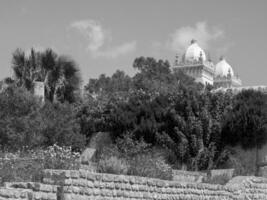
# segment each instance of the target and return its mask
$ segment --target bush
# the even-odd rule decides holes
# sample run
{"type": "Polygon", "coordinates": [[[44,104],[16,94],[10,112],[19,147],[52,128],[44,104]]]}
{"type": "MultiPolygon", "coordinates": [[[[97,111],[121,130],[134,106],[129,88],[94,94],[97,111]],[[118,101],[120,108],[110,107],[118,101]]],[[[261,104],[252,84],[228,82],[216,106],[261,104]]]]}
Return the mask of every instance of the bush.
{"type": "Polygon", "coordinates": [[[42,170],[47,168],[54,169],[79,169],[79,160],[80,154],[72,151],[71,147],[61,147],[54,145],[44,149],[28,150],[23,149],[22,151],[18,151],[14,153],[1,152],[0,165],[0,177],[2,178],[1,182],[12,181],[42,181],[42,170]]]}
{"type": "Polygon", "coordinates": [[[33,113],[40,109],[40,102],[31,93],[27,91],[23,88],[18,88],[14,86],[7,87],[7,89],[0,93],[0,144],[2,148],[6,148],[14,150],[26,145],[30,144],[34,140],[39,142],[42,138],[36,137],[38,135],[31,123],[32,121],[31,117],[33,113]]]}
{"type": "Polygon", "coordinates": [[[154,178],[167,179],[167,180],[172,179],[172,170],[170,166],[166,163],[165,159],[167,156],[166,151],[162,148],[151,148],[151,145],[146,143],[142,138],[138,140],[134,139],[134,135],[130,133],[126,133],[123,137],[116,140],[116,146],[118,149],[127,160],[129,166],[128,175],[132,175],[148,177],[154,178]]]}
{"type": "Polygon", "coordinates": [[[115,145],[108,147],[104,148],[101,152],[102,153],[98,152],[97,159],[98,167],[97,171],[102,173],[123,174],[138,176],[148,177],[155,178],[170,180],[172,179],[172,170],[170,166],[166,164],[165,160],[163,156],[156,153],[151,149],[143,150],[137,153],[130,148],[131,151],[125,149],[122,153],[119,148],[115,145]]]}
{"type": "Polygon", "coordinates": [[[126,160],[121,158],[119,158],[115,156],[105,156],[101,158],[98,164],[98,172],[103,173],[120,174],[127,174],[128,170],[128,166],[126,160]]]}
{"type": "Polygon", "coordinates": [[[145,154],[140,154],[134,157],[130,162],[130,167],[128,173],[128,175],[132,175],[139,176],[155,178],[163,179],[168,180],[172,180],[172,171],[171,167],[167,164],[163,158],[164,157],[157,157],[153,156],[150,152],[145,154]]]}
{"type": "Polygon", "coordinates": [[[62,146],[71,146],[75,150],[80,151],[84,148],[86,140],[85,136],[80,133],[80,126],[77,121],[76,116],[75,109],[72,105],[67,103],[65,104],[56,104],[46,103],[39,112],[38,115],[40,115],[39,125],[40,133],[44,138],[42,145],[46,146],[50,146],[56,143],[62,146]]]}
{"type": "Polygon", "coordinates": [[[70,146],[66,147],[66,146],[61,147],[55,144],[53,146],[49,146],[49,147],[43,150],[39,150],[39,151],[32,153],[33,157],[40,158],[43,162],[42,164],[44,169],[79,169],[79,163],[80,153],[74,152],[72,152],[72,148],[70,146]]]}
{"type": "Polygon", "coordinates": [[[42,170],[44,169],[42,163],[40,160],[34,159],[26,159],[18,158],[16,159],[1,159],[0,164],[0,169],[1,185],[5,182],[18,181],[41,181],[42,177],[42,170]]]}
{"type": "Polygon", "coordinates": [[[145,153],[151,146],[151,145],[146,143],[142,138],[138,140],[135,139],[132,133],[125,133],[121,138],[117,138],[115,142],[118,150],[120,152],[128,159],[130,159],[134,156],[136,155],[145,153]]]}

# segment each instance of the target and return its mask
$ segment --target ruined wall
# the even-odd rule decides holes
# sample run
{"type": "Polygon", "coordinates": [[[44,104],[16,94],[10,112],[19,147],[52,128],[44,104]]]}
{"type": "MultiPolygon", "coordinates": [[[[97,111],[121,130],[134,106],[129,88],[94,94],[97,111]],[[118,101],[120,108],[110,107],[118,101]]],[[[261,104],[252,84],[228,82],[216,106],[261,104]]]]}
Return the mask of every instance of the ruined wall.
{"type": "Polygon", "coordinates": [[[77,171],[73,170],[44,170],[44,178],[42,183],[6,183],[4,188],[0,188],[0,200],[8,199],[43,200],[108,200],[142,200],[200,200],[238,200],[251,199],[260,200],[267,199],[267,178],[251,177],[236,177],[233,179],[225,186],[199,183],[186,183],[174,181],[167,181],[156,179],[140,177],[119,175],[92,173],[85,170],[81,170],[77,171]]]}
{"type": "Polygon", "coordinates": [[[201,172],[188,171],[180,170],[172,170],[173,178],[174,181],[185,182],[195,182],[200,183],[207,179],[207,173],[201,172]]]}
{"type": "Polygon", "coordinates": [[[35,81],[34,84],[34,95],[35,95],[41,98],[42,101],[44,101],[45,93],[44,82],[35,81]]]}

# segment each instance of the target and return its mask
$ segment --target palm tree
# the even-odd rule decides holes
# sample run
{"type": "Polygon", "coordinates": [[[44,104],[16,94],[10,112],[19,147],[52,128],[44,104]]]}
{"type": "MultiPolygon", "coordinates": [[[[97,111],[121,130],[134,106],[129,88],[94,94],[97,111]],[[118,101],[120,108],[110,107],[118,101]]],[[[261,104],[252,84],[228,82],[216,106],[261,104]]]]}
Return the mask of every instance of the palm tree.
{"type": "Polygon", "coordinates": [[[14,73],[15,78],[17,86],[22,86],[28,89],[29,90],[31,90],[33,85],[32,86],[32,82],[30,80],[30,70],[28,66],[27,65],[27,60],[25,54],[25,52],[20,49],[17,49],[13,54],[12,62],[12,66],[14,73]]]}
{"type": "Polygon", "coordinates": [[[56,101],[65,102],[63,101],[74,102],[75,100],[75,91],[78,91],[80,87],[81,78],[80,77],[79,71],[77,67],[77,65],[71,58],[64,56],[59,56],[56,60],[55,64],[53,68],[54,69],[49,70],[46,76],[45,82],[45,86],[47,94],[48,97],[51,102],[56,101]]]}
{"type": "Polygon", "coordinates": [[[45,99],[46,99],[52,102],[56,101],[65,102],[63,101],[74,102],[75,100],[75,91],[79,91],[81,79],[78,68],[76,63],[70,58],[66,56],[59,56],[51,49],[47,49],[43,52],[37,52],[33,49],[31,49],[30,56],[26,56],[24,51],[18,49],[13,53],[12,64],[16,82],[18,86],[22,86],[28,89],[28,90],[33,91],[34,83],[35,81],[39,81],[44,82],[45,94],[45,99]]]}

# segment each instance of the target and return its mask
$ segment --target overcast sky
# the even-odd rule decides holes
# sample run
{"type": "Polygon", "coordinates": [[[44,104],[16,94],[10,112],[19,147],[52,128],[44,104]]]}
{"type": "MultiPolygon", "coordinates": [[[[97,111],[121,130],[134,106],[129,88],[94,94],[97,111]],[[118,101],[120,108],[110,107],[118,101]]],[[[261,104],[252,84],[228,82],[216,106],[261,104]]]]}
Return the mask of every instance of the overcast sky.
{"type": "Polygon", "coordinates": [[[53,0],[0,0],[0,79],[12,75],[11,64],[12,52],[17,48],[21,48],[26,51],[32,47],[41,50],[48,47],[53,48],[57,53],[69,55],[79,64],[84,83],[87,83],[89,78],[97,77],[102,73],[110,75],[117,69],[123,70],[130,75],[136,73],[132,67],[133,60],[139,56],[151,56],[157,58],[168,59],[172,64],[176,53],[182,54],[192,38],[196,39],[201,47],[210,54],[214,63],[218,62],[220,56],[224,55],[226,59],[243,81],[243,85],[267,85],[267,0],[203,0],[199,1],[193,0],[97,0],[63,0],[59,1],[53,0]]]}

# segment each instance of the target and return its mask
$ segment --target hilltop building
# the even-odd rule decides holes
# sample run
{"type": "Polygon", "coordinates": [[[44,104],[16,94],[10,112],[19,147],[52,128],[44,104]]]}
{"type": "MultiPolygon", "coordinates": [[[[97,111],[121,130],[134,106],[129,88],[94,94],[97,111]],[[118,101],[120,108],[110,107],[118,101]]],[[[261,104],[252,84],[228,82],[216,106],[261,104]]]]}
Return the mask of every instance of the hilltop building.
{"type": "Polygon", "coordinates": [[[194,78],[196,82],[199,82],[205,85],[209,84],[215,86],[215,88],[226,88],[239,87],[243,84],[240,78],[234,74],[233,68],[230,65],[225,59],[224,57],[221,57],[219,62],[215,66],[213,63],[207,56],[202,48],[197,44],[196,40],[192,40],[190,46],[186,50],[181,59],[177,56],[175,62],[174,67],[182,70],[186,74],[194,78]]]}

